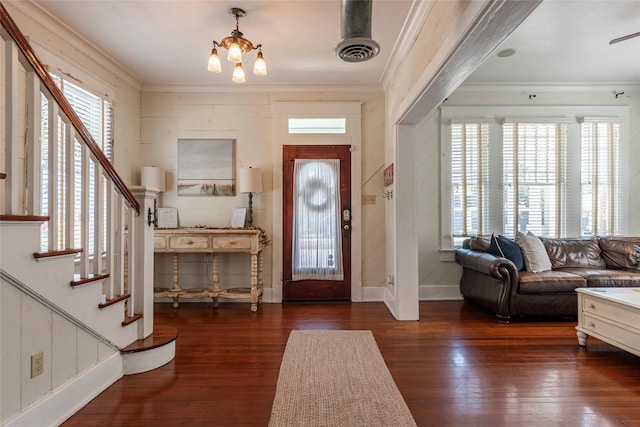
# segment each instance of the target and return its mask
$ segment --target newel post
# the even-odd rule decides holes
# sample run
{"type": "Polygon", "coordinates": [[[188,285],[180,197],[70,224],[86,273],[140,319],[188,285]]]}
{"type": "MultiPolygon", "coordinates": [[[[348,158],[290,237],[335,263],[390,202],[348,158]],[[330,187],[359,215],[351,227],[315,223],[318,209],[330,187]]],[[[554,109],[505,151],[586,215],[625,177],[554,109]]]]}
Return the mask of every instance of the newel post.
{"type": "Polygon", "coordinates": [[[134,218],[136,223],[134,228],[133,243],[135,250],[133,261],[135,267],[135,271],[130,291],[132,295],[134,313],[143,313],[143,318],[138,324],[138,338],[143,340],[153,332],[154,274],[154,227],[153,223],[149,225],[149,212],[155,214],[154,207],[159,192],[157,188],[140,186],[134,186],[129,189],[140,205],[140,214],[134,218]]]}

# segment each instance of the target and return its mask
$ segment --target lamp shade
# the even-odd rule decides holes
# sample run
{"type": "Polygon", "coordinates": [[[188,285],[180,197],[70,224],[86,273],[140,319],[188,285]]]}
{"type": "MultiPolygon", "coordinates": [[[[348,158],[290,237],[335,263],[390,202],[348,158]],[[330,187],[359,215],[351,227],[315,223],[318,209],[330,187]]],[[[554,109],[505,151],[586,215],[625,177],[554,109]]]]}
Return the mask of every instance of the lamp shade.
{"type": "Polygon", "coordinates": [[[262,170],[259,168],[247,168],[245,169],[240,169],[239,176],[239,191],[242,193],[262,193],[262,170]]]}
{"type": "Polygon", "coordinates": [[[166,190],[165,177],[165,170],[160,167],[151,166],[153,167],[143,167],[141,171],[141,185],[147,187],[153,187],[158,188],[160,192],[164,192],[166,190]]]}

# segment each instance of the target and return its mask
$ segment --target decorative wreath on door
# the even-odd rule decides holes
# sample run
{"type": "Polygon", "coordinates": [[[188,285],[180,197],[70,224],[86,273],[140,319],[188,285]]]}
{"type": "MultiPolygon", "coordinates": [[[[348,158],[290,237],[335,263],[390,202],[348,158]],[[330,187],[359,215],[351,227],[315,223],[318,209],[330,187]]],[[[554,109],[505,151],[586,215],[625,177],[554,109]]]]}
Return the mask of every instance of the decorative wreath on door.
{"type": "Polygon", "coordinates": [[[310,211],[321,211],[326,209],[329,205],[331,199],[330,196],[330,188],[326,182],[318,178],[311,178],[305,183],[304,200],[304,204],[310,211]]]}

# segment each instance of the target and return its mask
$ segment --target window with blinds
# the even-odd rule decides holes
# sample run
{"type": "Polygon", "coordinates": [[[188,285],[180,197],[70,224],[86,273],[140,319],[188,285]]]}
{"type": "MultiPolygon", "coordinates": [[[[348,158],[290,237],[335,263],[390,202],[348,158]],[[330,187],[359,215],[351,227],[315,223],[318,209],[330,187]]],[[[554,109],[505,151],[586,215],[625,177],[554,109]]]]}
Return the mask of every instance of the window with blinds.
{"type": "Polygon", "coordinates": [[[451,186],[452,190],[451,201],[451,211],[452,237],[455,245],[460,245],[467,236],[484,234],[487,227],[486,220],[488,216],[485,209],[488,205],[489,176],[488,169],[489,125],[480,123],[451,123],[451,186]]]}
{"type": "MultiPolygon", "coordinates": [[[[68,80],[52,74],[52,78],[62,90],[65,96],[77,114],[109,161],[113,162],[113,105],[110,100],[96,95],[84,89],[68,80]]],[[[73,165],[68,165],[64,154],[66,125],[63,120],[57,120],[58,126],[57,139],[59,172],[57,179],[58,190],[55,199],[58,209],[62,213],[66,207],[65,200],[68,191],[74,191],[73,197],[74,201],[73,242],[64,242],[64,223],[59,224],[60,234],[54,247],[63,250],[64,246],[78,248],[82,247],[81,240],[81,229],[82,225],[81,216],[83,176],[81,162],[82,153],[81,148],[81,143],[78,139],[74,139],[74,156],[73,165]],[[65,177],[73,171],[74,186],[70,189],[66,188],[65,177]]],[[[41,118],[42,152],[42,168],[41,172],[43,188],[47,190],[49,185],[49,129],[48,100],[43,94],[41,98],[42,114],[41,118]]],[[[87,194],[90,220],[89,230],[93,229],[92,224],[94,217],[96,186],[93,162],[90,163],[88,190],[87,194]]],[[[41,203],[42,213],[46,214],[50,211],[49,206],[48,192],[43,190],[41,203]]],[[[41,235],[41,247],[45,248],[49,247],[47,227],[45,222],[41,235]]],[[[89,239],[89,248],[83,248],[93,255],[94,237],[90,232],[89,239]]],[[[66,216],[61,214],[60,221],[66,216]]],[[[106,196],[106,190],[101,193],[106,196]]]]}
{"type": "Polygon", "coordinates": [[[608,235],[620,234],[619,214],[620,186],[618,181],[620,174],[620,124],[616,123],[585,120],[581,126],[581,232],[583,236],[608,235]]]}
{"type": "MultiPolygon", "coordinates": [[[[442,119],[444,142],[443,151],[448,164],[443,164],[443,206],[451,206],[450,212],[443,211],[442,247],[459,247],[466,237],[496,233],[512,237],[519,231],[552,238],[623,234],[626,226],[625,196],[626,170],[622,161],[625,151],[622,136],[623,118],[589,119],[567,119],[566,109],[557,108],[559,118],[539,119],[532,118],[508,119],[497,117],[488,124],[476,119],[455,118],[456,107],[449,107],[442,119]]],[[[479,110],[462,107],[470,115],[479,110]]],[[[509,112],[509,107],[498,111],[509,112]]]]}
{"type": "Polygon", "coordinates": [[[565,124],[547,123],[504,123],[503,128],[503,172],[504,234],[513,238],[518,230],[524,233],[531,232],[537,235],[558,237],[560,233],[560,211],[562,192],[561,176],[566,168],[560,150],[567,145],[567,129],[565,124]]]}

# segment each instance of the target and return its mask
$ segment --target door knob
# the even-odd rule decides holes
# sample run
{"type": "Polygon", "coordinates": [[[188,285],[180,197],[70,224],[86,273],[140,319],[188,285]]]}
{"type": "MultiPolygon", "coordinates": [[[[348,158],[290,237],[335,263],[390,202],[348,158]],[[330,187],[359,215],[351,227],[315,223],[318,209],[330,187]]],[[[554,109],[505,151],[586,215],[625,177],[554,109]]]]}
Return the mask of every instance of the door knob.
{"type": "Polygon", "coordinates": [[[349,230],[350,228],[351,227],[347,224],[346,223],[343,227],[344,230],[349,230]]]}

